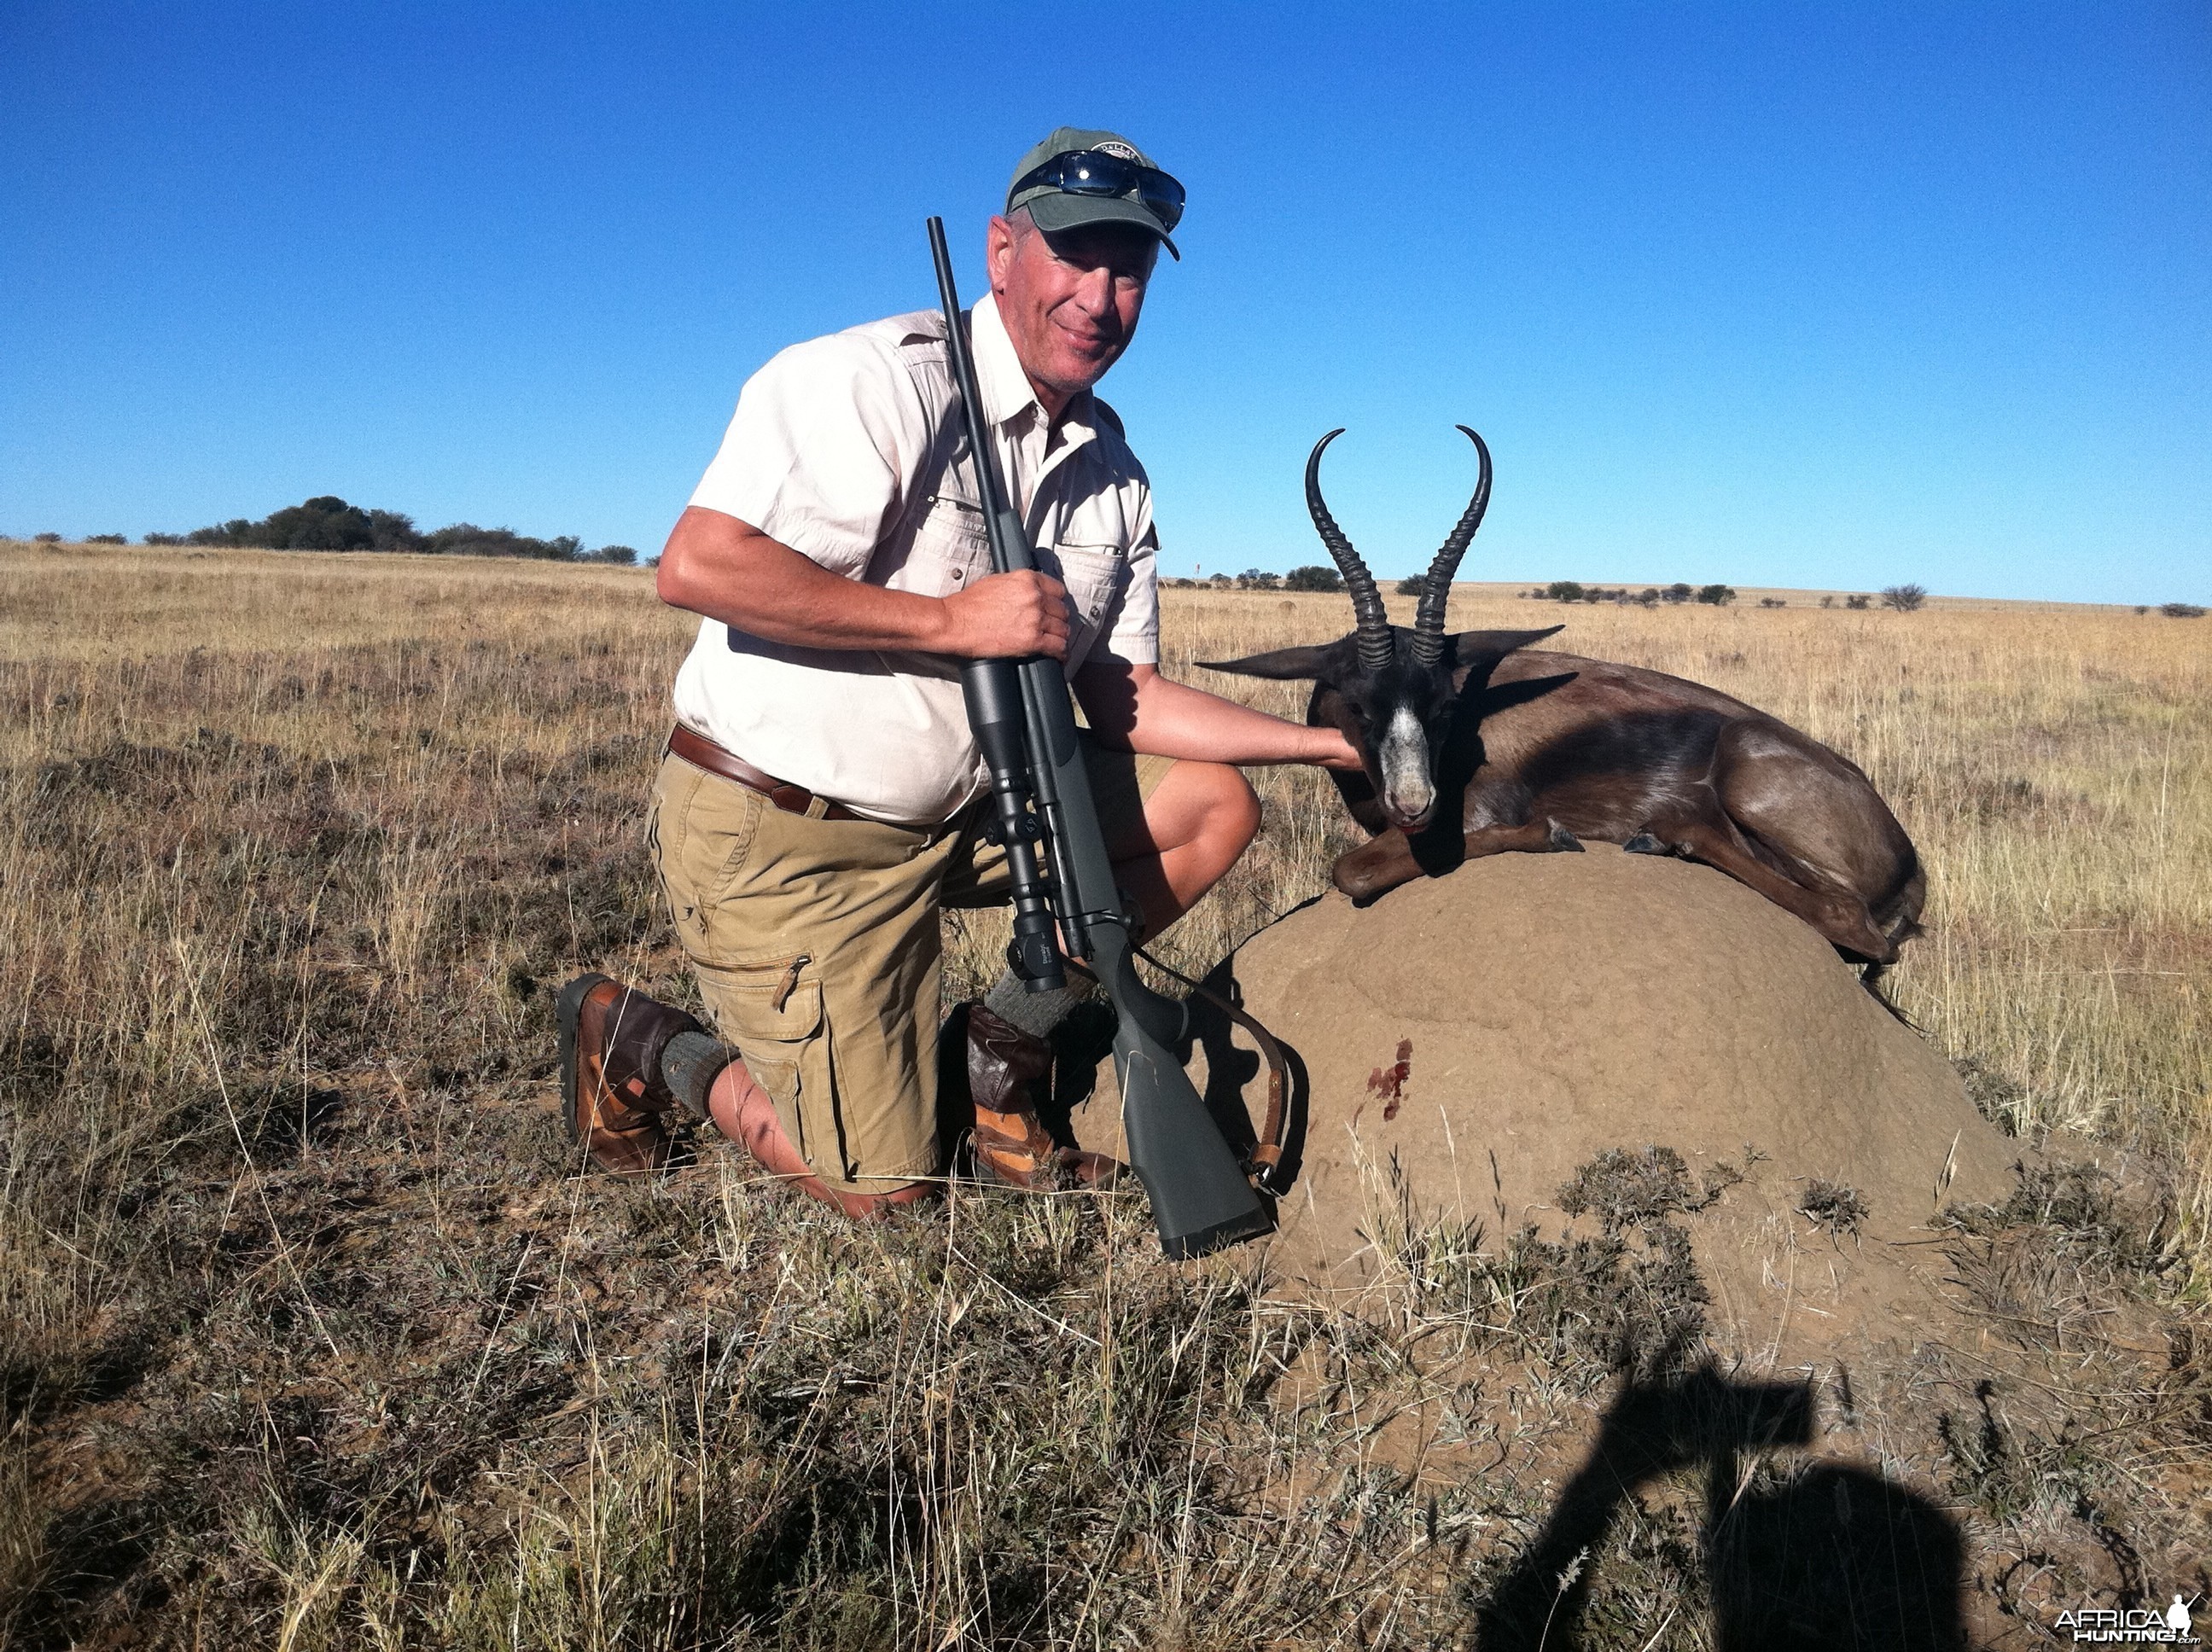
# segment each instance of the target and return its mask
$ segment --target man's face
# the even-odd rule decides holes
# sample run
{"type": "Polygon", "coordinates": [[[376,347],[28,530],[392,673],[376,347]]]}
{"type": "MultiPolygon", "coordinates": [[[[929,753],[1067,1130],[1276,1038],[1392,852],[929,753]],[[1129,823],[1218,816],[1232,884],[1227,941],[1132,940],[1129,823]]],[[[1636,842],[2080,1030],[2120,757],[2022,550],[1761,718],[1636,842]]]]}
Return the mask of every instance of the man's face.
{"type": "Polygon", "coordinates": [[[1015,222],[1001,216],[990,221],[987,252],[992,289],[1003,320],[1022,364],[1048,410],[1056,416],[1071,397],[1095,385],[1125,350],[1135,330],[1158,246],[1157,239],[1135,228],[1105,224],[1048,235],[1023,218],[1015,222]]]}

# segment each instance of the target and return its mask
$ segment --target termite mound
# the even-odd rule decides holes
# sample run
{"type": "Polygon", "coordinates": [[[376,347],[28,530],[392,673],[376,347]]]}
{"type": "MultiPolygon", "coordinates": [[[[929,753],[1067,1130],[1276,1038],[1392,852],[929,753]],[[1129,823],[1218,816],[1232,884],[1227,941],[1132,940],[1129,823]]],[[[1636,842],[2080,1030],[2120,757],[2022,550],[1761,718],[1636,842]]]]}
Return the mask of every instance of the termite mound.
{"type": "MultiPolygon", "coordinates": [[[[1334,894],[1294,911],[1249,939],[1213,974],[1290,1051],[1295,1082],[1290,1183],[1268,1260],[1280,1281],[1339,1298],[1386,1286],[1443,1234],[1498,1251],[1524,1228],[1547,1236],[1666,1224],[1686,1231],[1710,1301],[1705,1317],[1714,1340],[1755,1357],[1809,1357],[1856,1338],[1902,1339],[1941,1307],[1934,1224],[1950,1203],[2003,1200],[2019,1150],[1978,1115],[1952,1066],[1876,999],[1814,930],[1718,872],[1594,845],[1584,854],[1504,855],[1404,886],[1364,909],[1334,894]],[[1656,1212],[1609,1202],[1608,1186],[1666,1182],[1656,1212]]],[[[1233,1096],[1258,1114],[1264,1088],[1249,1039],[1218,1023],[1194,1048],[1192,1072],[1218,1108],[1233,1096]]]]}

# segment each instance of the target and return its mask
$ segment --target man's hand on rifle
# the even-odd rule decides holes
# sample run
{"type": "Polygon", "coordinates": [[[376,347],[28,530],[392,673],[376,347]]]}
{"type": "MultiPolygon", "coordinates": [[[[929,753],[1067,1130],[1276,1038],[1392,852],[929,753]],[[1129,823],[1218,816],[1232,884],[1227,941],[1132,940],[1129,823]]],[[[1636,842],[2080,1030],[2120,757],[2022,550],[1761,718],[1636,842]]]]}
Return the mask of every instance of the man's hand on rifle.
{"type": "Polygon", "coordinates": [[[966,659],[1066,656],[1070,639],[1069,604],[1061,582],[1035,570],[987,576],[945,599],[884,588],[834,574],[741,520],[695,506],[686,510],[672,532],[658,569],[658,591],[663,600],[774,641],[817,648],[860,650],[906,649],[966,659]]]}
{"type": "Polygon", "coordinates": [[[948,636],[936,651],[965,659],[1047,657],[1065,659],[1070,641],[1069,608],[1062,583],[1040,571],[1024,570],[988,575],[966,590],[944,599],[948,636]]]}

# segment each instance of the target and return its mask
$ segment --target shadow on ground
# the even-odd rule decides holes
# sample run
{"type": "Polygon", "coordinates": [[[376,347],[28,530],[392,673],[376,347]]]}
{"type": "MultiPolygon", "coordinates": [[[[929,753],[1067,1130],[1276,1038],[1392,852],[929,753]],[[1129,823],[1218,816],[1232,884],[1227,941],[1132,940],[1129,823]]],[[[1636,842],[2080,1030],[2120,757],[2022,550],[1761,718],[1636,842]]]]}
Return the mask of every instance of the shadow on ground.
{"type": "Polygon", "coordinates": [[[1636,1491],[1661,1476],[1704,1466],[1701,1541],[1713,1616],[1713,1644],[1723,1652],[1826,1648],[1936,1652],[1966,1645],[1960,1614],[1963,1542],[1951,1519],[1933,1503],[1874,1471],[1831,1461],[1806,1465],[1770,1484],[1756,1485],[1745,1455],[1811,1445],[1818,1430],[1810,1384],[1732,1382],[1709,1366],[1655,1381],[1631,1377],[1605,1414],[1588,1459],[1564,1488],[1536,1540],[1481,1602],[1476,1614],[1484,1652],[1574,1647],[1590,1579],[1586,1558],[1601,1549],[1618,1509],[1636,1491]]]}

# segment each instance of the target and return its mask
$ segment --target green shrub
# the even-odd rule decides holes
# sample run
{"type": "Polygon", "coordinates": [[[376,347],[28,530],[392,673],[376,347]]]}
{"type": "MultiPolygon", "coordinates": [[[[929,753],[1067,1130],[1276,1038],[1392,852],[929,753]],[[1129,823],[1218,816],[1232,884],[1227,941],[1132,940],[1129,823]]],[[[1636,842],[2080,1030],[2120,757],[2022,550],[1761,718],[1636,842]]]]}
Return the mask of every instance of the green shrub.
{"type": "Polygon", "coordinates": [[[1721,607],[1735,602],[1737,593],[1734,589],[1723,584],[1714,583],[1700,588],[1695,592],[1695,600],[1699,603],[1721,607]]]}
{"type": "Polygon", "coordinates": [[[412,518],[405,513],[373,509],[367,512],[373,536],[372,549],[388,551],[419,551],[425,548],[425,538],[416,529],[412,518]]]}
{"type": "Polygon", "coordinates": [[[1345,584],[1340,573],[1331,566],[1307,565],[1294,568],[1284,578],[1283,587],[1285,591],[1328,593],[1343,592],[1345,584]]]}
{"type": "Polygon", "coordinates": [[[323,495],[273,513],[264,519],[234,519],[183,535],[148,535],[147,543],[313,550],[376,550],[518,557],[565,561],[586,560],[627,565],[638,560],[634,548],[613,544],[586,554],[580,538],[568,534],[547,539],[520,534],[507,527],[485,528],[463,521],[424,534],[406,513],[357,507],[334,495],[323,495]]]}

